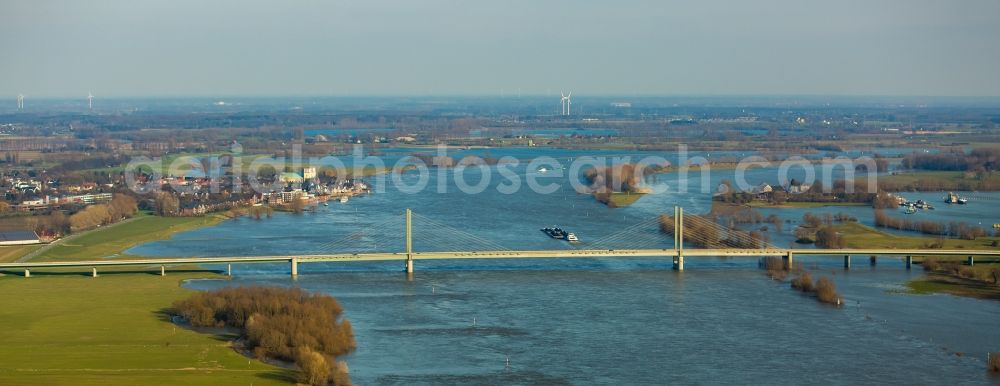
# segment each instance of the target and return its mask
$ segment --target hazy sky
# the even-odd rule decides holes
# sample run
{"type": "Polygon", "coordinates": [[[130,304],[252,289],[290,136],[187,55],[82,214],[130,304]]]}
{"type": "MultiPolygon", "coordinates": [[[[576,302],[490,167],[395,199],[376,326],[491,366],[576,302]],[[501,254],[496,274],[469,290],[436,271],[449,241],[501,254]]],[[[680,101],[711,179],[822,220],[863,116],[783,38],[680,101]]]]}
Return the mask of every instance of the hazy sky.
{"type": "Polygon", "coordinates": [[[688,95],[747,94],[930,95],[1000,95],[1000,0],[714,0],[703,1],[628,0],[606,1],[572,0],[282,0],[266,1],[152,0],[0,0],[0,95],[85,96],[89,89],[97,96],[372,95],[477,94],[549,94],[571,89],[575,95],[616,94],[688,95]]]}

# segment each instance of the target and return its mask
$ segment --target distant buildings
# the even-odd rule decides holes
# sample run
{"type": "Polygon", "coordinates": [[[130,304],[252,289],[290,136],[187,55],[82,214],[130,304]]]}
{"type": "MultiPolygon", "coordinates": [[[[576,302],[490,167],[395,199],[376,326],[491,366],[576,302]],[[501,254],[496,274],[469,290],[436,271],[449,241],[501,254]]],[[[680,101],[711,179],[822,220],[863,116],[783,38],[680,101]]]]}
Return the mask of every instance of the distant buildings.
{"type": "Polygon", "coordinates": [[[96,193],[90,194],[56,197],[46,196],[38,199],[22,201],[19,205],[13,205],[15,210],[24,211],[31,211],[64,204],[75,204],[88,205],[106,203],[110,202],[113,198],[113,193],[96,193]]]}
{"type": "Polygon", "coordinates": [[[280,181],[286,184],[293,183],[291,184],[300,183],[304,180],[303,176],[297,173],[285,172],[280,175],[280,181]]]}

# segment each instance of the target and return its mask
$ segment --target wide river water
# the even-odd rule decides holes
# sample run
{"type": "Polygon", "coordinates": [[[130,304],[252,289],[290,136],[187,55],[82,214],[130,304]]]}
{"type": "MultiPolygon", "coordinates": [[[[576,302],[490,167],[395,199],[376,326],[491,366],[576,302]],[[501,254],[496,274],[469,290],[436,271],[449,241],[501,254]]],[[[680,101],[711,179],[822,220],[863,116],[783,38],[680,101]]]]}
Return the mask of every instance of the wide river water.
{"type": "MultiPolygon", "coordinates": [[[[345,358],[358,385],[469,384],[589,384],[748,383],[760,384],[935,383],[974,384],[1000,383],[984,370],[987,351],[1000,352],[1000,302],[941,295],[908,294],[904,283],[923,274],[917,269],[908,272],[900,261],[884,257],[872,268],[864,256],[857,256],[852,271],[843,271],[841,258],[797,257],[817,276],[833,278],[847,303],[839,308],[821,304],[790,289],[788,283],[768,280],[752,258],[688,258],[684,273],[672,272],[670,259],[640,258],[417,261],[415,274],[407,279],[400,262],[313,263],[300,265],[300,278],[291,281],[286,264],[235,265],[233,280],[191,281],[188,288],[208,289],[231,285],[292,285],[333,295],[342,303],[355,330],[359,350],[345,358]]],[[[351,199],[301,215],[279,214],[266,220],[238,219],[135,247],[128,253],[151,256],[202,256],[324,253],[332,250],[401,251],[403,210],[415,211],[415,250],[480,249],[490,245],[513,249],[672,247],[669,238],[658,234],[653,218],[682,204],[688,213],[705,213],[712,202],[694,180],[680,181],[674,174],[662,174],[652,184],[689,185],[689,192],[647,195],[628,208],[611,209],[575,192],[564,178],[541,176],[563,185],[553,194],[540,194],[524,188],[513,194],[500,194],[495,187],[507,181],[495,175],[484,193],[471,195],[460,192],[451,177],[444,184],[448,192],[403,193],[389,183],[386,192],[351,199]],[[583,241],[576,247],[548,238],[537,229],[556,224],[576,233],[583,241]]],[[[938,193],[925,194],[939,208],[932,214],[974,223],[994,221],[985,201],[959,208],[939,204],[938,193]]],[[[749,183],[777,182],[775,169],[754,169],[746,175],[749,183]]],[[[871,222],[871,208],[816,208],[810,212],[849,211],[865,223],[871,222]]],[[[792,225],[773,235],[774,244],[788,244],[792,225]]],[[[797,222],[804,210],[775,210],[782,217],[797,222]]],[[[712,190],[721,178],[733,179],[732,170],[712,174],[712,190]]],[[[474,185],[480,173],[469,168],[467,180],[474,185]]],[[[438,177],[432,169],[428,185],[436,189],[438,177]]],[[[515,167],[519,177],[539,172],[515,167]]],[[[417,177],[409,174],[402,179],[411,184],[417,177]]]]}

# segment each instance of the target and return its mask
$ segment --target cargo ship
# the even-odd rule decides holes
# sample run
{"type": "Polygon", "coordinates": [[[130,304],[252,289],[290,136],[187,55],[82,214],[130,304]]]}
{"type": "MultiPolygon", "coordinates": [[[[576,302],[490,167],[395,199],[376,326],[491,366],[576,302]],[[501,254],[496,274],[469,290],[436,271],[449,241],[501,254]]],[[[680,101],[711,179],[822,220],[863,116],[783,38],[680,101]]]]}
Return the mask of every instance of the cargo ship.
{"type": "Polygon", "coordinates": [[[560,228],[556,227],[548,227],[540,229],[540,230],[551,238],[556,239],[565,240],[569,242],[578,242],[579,238],[573,233],[568,232],[560,228]]]}

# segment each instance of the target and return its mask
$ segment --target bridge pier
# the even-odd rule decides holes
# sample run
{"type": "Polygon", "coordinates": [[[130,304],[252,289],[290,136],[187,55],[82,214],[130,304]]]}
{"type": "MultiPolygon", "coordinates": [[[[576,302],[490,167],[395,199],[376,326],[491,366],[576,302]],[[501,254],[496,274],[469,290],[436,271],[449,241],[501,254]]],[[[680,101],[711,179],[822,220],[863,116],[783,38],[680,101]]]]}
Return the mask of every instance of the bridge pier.
{"type": "Polygon", "coordinates": [[[905,259],[905,265],[907,270],[910,270],[912,267],[912,256],[906,256],[905,259]]]}
{"type": "Polygon", "coordinates": [[[232,264],[230,263],[231,264],[227,264],[227,276],[231,277],[232,275],[232,264]]]}
{"type": "Polygon", "coordinates": [[[793,253],[791,252],[787,252],[787,253],[783,258],[784,262],[784,266],[786,270],[791,271],[793,268],[793,253]]]}
{"type": "Polygon", "coordinates": [[[844,269],[850,269],[851,265],[851,260],[850,255],[845,255],[844,258],[844,269]]]}
{"type": "Polygon", "coordinates": [[[972,256],[968,256],[967,260],[967,264],[970,266],[973,266],[974,264],[974,257],[972,256]]]}
{"type": "Polygon", "coordinates": [[[289,260],[290,262],[290,266],[291,276],[294,278],[298,276],[298,269],[297,265],[298,265],[297,257],[294,257],[289,260]]]}
{"type": "Polygon", "coordinates": [[[412,258],[407,258],[405,264],[405,269],[407,274],[412,274],[414,271],[414,263],[412,258]]]}
{"type": "Polygon", "coordinates": [[[162,265],[160,267],[160,276],[165,276],[165,267],[166,266],[162,265]]]}
{"type": "Polygon", "coordinates": [[[684,269],[684,256],[682,255],[678,255],[674,257],[673,264],[673,269],[679,271],[683,271],[684,269]]]}
{"type": "Polygon", "coordinates": [[[92,277],[98,277],[98,275],[96,267],[93,267],[92,270],[92,277]]]}
{"type": "Polygon", "coordinates": [[[25,269],[24,272],[24,277],[26,277],[26,278],[31,276],[30,271],[29,269],[25,269]]]}

